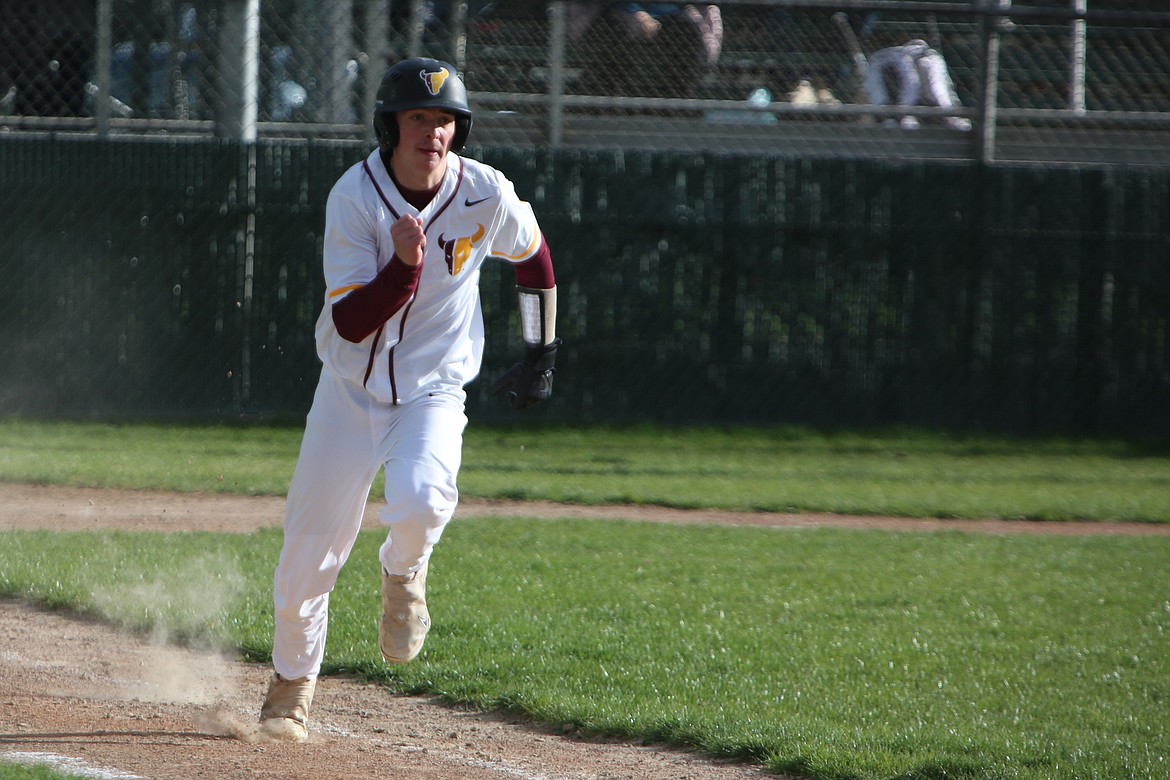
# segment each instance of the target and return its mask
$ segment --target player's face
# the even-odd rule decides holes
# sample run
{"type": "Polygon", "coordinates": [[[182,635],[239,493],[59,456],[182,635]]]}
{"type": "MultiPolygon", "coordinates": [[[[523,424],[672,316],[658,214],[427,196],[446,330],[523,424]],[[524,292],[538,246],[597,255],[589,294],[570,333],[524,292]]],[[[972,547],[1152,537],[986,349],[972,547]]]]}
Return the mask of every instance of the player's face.
{"type": "Polygon", "coordinates": [[[423,187],[434,186],[446,170],[446,156],[455,133],[455,115],[438,109],[420,108],[399,112],[397,116],[399,131],[399,140],[393,154],[396,175],[409,179],[403,184],[423,187]],[[420,183],[419,177],[425,180],[420,183]]]}

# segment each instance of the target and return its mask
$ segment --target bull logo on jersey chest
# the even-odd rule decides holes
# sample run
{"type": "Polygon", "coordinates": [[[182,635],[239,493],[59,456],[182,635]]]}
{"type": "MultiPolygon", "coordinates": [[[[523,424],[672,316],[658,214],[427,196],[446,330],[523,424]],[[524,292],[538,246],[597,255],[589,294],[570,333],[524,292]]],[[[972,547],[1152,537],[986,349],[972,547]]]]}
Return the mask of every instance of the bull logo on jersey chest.
{"type": "Polygon", "coordinates": [[[486,231],[482,224],[477,224],[477,229],[471,237],[457,237],[447,240],[442,233],[439,237],[439,245],[443,251],[449,274],[454,277],[461,272],[466,262],[470,257],[474,246],[482,240],[486,231]]]}

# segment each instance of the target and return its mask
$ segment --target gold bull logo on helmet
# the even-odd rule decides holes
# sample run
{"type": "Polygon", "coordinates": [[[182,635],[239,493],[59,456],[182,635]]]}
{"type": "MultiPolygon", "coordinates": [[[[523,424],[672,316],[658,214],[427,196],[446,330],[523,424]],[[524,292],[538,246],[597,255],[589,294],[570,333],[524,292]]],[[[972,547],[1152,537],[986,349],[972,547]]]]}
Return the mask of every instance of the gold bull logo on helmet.
{"type": "Polygon", "coordinates": [[[482,240],[486,230],[482,224],[477,224],[477,229],[472,237],[459,237],[449,240],[445,239],[441,234],[439,238],[439,245],[443,250],[445,259],[449,272],[453,276],[458,275],[469,258],[475,245],[482,240]]]}
{"type": "Polygon", "coordinates": [[[433,96],[437,96],[440,92],[443,85],[450,75],[448,69],[444,67],[436,71],[420,71],[420,77],[423,81],[429,93],[433,96]]]}

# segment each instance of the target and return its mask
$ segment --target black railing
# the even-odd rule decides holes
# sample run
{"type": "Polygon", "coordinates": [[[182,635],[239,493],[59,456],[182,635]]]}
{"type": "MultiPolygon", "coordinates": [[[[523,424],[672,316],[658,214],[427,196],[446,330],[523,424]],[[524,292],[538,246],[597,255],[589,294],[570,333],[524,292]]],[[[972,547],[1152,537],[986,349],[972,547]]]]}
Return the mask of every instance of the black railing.
{"type": "Polygon", "coordinates": [[[476,143],[531,148],[635,148],[749,153],[1051,162],[1170,164],[1170,9],[1144,0],[953,0],[723,0],[721,49],[714,61],[695,65],[693,47],[683,34],[657,41],[638,39],[603,12],[614,0],[594,3],[600,11],[583,33],[574,14],[584,2],[450,2],[448,14],[430,15],[423,0],[389,4],[367,0],[322,4],[299,0],[193,0],[145,9],[129,0],[48,0],[15,4],[0,36],[0,132],[70,132],[109,136],[143,134],[189,137],[370,139],[369,110],[384,65],[406,56],[433,55],[453,62],[465,73],[477,115],[476,143]],[[925,105],[903,108],[874,105],[862,87],[857,59],[911,38],[926,38],[944,56],[960,105],[948,110],[925,105]],[[920,120],[919,133],[890,132],[885,120],[906,116],[920,120]],[[935,123],[947,116],[971,121],[968,133],[941,132],[935,123]]]}

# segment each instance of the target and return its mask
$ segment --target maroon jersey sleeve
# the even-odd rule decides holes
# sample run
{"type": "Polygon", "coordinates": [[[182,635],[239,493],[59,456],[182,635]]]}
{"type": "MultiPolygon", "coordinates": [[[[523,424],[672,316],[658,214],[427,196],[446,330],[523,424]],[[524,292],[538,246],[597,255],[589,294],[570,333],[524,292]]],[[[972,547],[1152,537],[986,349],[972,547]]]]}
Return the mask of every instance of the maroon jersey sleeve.
{"type": "Polygon", "coordinates": [[[348,341],[358,343],[373,333],[404,306],[416,290],[423,265],[408,266],[395,255],[387,265],[367,284],[356,288],[343,298],[333,304],[332,313],[333,321],[339,335],[348,341]]]}
{"type": "Polygon", "coordinates": [[[539,247],[534,255],[528,259],[515,265],[516,282],[518,286],[534,289],[549,289],[555,286],[555,278],[550,250],[542,233],[539,247]]]}

